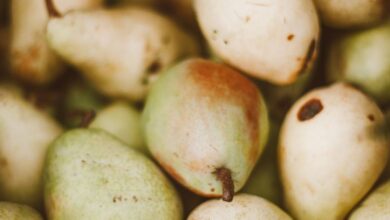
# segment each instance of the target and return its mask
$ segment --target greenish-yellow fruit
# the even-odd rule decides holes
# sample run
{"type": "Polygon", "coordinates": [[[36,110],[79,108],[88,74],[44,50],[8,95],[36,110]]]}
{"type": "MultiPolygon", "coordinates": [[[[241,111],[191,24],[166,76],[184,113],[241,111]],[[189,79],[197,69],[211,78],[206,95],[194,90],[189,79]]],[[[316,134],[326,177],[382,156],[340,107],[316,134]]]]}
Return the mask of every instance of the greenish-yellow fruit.
{"type": "Polygon", "coordinates": [[[248,194],[237,194],[231,203],[227,203],[216,199],[207,201],[203,203],[194,210],[189,216],[187,220],[210,220],[208,219],[217,220],[292,220],[292,218],[277,206],[260,197],[248,194]]]}
{"type": "Polygon", "coordinates": [[[152,220],[180,220],[182,216],[182,204],[173,186],[155,164],[145,156],[133,149],[106,132],[96,129],[74,129],[60,136],[51,146],[47,156],[44,178],[44,190],[46,211],[50,220],[75,219],[81,220],[85,219],[104,220],[110,219],[121,220],[133,219],[152,220]]]}
{"type": "Polygon", "coordinates": [[[390,180],[378,188],[371,193],[351,214],[349,219],[352,220],[383,220],[390,219],[390,180]]]}
{"type": "Polygon", "coordinates": [[[45,157],[48,146],[62,131],[59,125],[47,115],[39,111],[16,94],[3,88],[0,88],[0,199],[29,205],[35,207],[40,207],[42,200],[42,171],[45,157]]]}
{"type": "Polygon", "coordinates": [[[162,75],[152,88],[143,113],[143,124],[145,137],[149,150],[154,157],[170,175],[183,185],[198,194],[207,197],[222,197],[228,201],[232,199],[234,193],[241,189],[245,183],[264,148],[268,134],[268,121],[267,112],[264,101],[260,92],[254,84],[238,72],[224,65],[201,59],[192,59],[180,63],[162,75]]]}
{"type": "Polygon", "coordinates": [[[344,219],[350,210],[359,202],[375,183],[387,163],[389,151],[388,142],[385,138],[375,135],[377,125],[384,123],[384,116],[379,107],[366,95],[348,84],[339,83],[330,86],[316,89],[305,95],[296,102],[287,114],[282,126],[280,134],[278,152],[280,172],[285,198],[286,205],[293,217],[304,220],[321,219],[331,220],[336,219],[344,219]]]}
{"type": "Polygon", "coordinates": [[[333,41],[328,55],[327,68],[326,72],[329,79],[333,81],[338,80],[344,80],[356,85],[375,98],[382,103],[386,103],[390,102],[390,58],[390,21],[380,26],[366,30],[358,31],[341,36],[333,41]]]}
{"type": "Polygon", "coordinates": [[[171,20],[149,9],[138,7],[122,7],[124,8],[83,11],[73,11],[60,18],[51,19],[47,27],[47,36],[50,46],[68,62],[78,68],[91,83],[102,93],[108,96],[125,98],[140,101],[146,96],[150,84],[158,77],[158,73],[185,56],[190,56],[197,53],[197,44],[193,38],[182,30],[171,20]]]}
{"type": "Polygon", "coordinates": [[[241,192],[256,195],[268,200],[278,205],[282,205],[282,189],[278,171],[277,160],[277,148],[279,128],[280,126],[270,120],[270,136],[267,145],[263,154],[260,158],[247,182],[241,192]]]}
{"type": "MultiPolygon", "coordinates": [[[[14,75],[28,83],[41,85],[49,83],[55,79],[63,70],[63,65],[61,61],[53,51],[48,46],[45,34],[46,26],[49,19],[48,11],[46,7],[45,0],[11,0],[11,48],[10,61],[14,75]]],[[[101,6],[103,0],[51,0],[54,4],[60,13],[65,13],[72,10],[79,10],[95,8],[101,6]]]]}
{"type": "Polygon", "coordinates": [[[97,113],[96,118],[92,122],[89,127],[102,129],[110,133],[126,143],[127,145],[146,154],[147,150],[141,129],[141,114],[132,106],[130,104],[123,101],[117,101],[108,106],[97,113]]]}
{"type": "Polygon", "coordinates": [[[3,220],[43,220],[42,216],[35,210],[32,208],[28,206],[14,203],[6,202],[0,202],[0,219],[3,220]]]}
{"type": "Polygon", "coordinates": [[[386,5],[387,0],[320,0],[314,0],[319,14],[321,19],[324,24],[330,27],[343,29],[350,28],[358,28],[370,26],[374,25],[381,21],[385,16],[387,12],[386,5]]]}

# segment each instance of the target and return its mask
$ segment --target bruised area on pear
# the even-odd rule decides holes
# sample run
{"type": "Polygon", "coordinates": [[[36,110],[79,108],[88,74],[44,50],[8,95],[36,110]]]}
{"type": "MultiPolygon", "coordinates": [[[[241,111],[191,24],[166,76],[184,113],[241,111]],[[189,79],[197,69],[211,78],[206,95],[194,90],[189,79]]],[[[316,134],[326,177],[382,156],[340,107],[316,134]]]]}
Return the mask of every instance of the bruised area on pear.
{"type": "Polygon", "coordinates": [[[268,131],[268,121],[266,109],[261,95],[254,84],[234,70],[224,65],[200,59],[191,59],[181,63],[164,73],[152,88],[143,113],[143,127],[148,147],[151,153],[170,175],[187,188],[200,195],[207,197],[222,197],[226,201],[230,201],[234,193],[242,188],[260,155],[266,142],[268,131]]]}

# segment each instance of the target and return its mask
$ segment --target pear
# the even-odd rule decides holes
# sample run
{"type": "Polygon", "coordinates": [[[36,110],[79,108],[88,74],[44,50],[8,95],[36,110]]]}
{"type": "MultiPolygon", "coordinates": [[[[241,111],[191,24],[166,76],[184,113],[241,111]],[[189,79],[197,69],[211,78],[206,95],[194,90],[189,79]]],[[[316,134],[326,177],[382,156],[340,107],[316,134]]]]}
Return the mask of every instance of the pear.
{"type": "Polygon", "coordinates": [[[330,86],[316,89],[305,95],[296,102],[288,113],[282,125],[278,150],[280,173],[285,195],[285,202],[288,209],[294,218],[301,219],[316,219],[321,220],[344,219],[346,215],[364,196],[371,188],[383,170],[388,159],[389,151],[387,140],[373,133],[377,125],[383,123],[384,115],[374,101],[358,90],[346,84],[338,83],[330,86]]]}
{"type": "Polygon", "coordinates": [[[368,219],[373,220],[381,220],[390,219],[390,181],[388,181],[372,192],[368,196],[351,214],[349,218],[351,220],[364,220],[368,219]]]}
{"type": "Polygon", "coordinates": [[[374,0],[370,1],[364,0],[352,0],[354,1],[346,0],[313,0],[316,6],[319,13],[321,19],[324,24],[330,27],[335,28],[343,29],[354,28],[358,28],[370,26],[374,25],[381,21],[385,16],[387,12],[386,5],[387,0],[374,0]]]}
{"type": "Polygon", "coordinates": [[[241,189],[245,183],[264,148],[268,133],[268,119],[265,104],[261,94],[255,85],[236,71],[224,65],[201,59],[191,59],[180,63],[166,72],[156,82],[150,91],[142,117],[144,133],[149,151],[165,170],[180,183],[195,193],[207,197],[222,197],[226,201],[231,201],[234,193],[241,189]]]}
{"type": "MultiPolygon", "coordinates": [[[[13,72],[17,77],[29,83],[38,85],[47,84],[54,80],[63,70],[63,64],[56,55],[48,47],[45,35],[46,26],[49,19],[48,11],[46,7],[45,0],[11,0],[11,48],[10,61],[13,72]]],[[[53,0],[53,3],[62,14],[71,10],[76,10],[95,8],[102,4],[102,0],[53,0]]]]}
{"type": "Polygon", "coordinates": [[[327,76],[330,81],[343,80],[349,82],[361,88],[381,103],[390,103],[390,94],[389,90],[390,86],[390,22],[385,23],[385,24],[372,28],[345,34],[334,40],[331,44],[327,59],[327,76]]]}
{"type": "Polygon", "coordinates": [[[98,112],[95,119],[91,123],[89,127],[92,128],[98,128],[107,131],[121,140],[129,146],[142,152],[147,154],[147,149],[144,140],[141,129],[141,114],[132,106],[130,104],[123,101],[116,101],[105,108],[98,112]]]}
{"type": "Polygon", "coordinates": [[[62,131],[61,127],[52,119],[47,115],[39,111],[33,106],[11,91],[8,91],[4,88],[0,88],[0,200],[10,201],[29,205],[38,208],[40,207],[42,200],[42,171],[47,148],[51,141],[55,139],[62,131]]]}
{"type": "Polygon", "coordinates": [[[138,7],[124,7],[120,8],[67,13],[64,17],[50,19],[47,30],[47,36],[51,47],[67,61],[79,69],[90,82],[102,93],[108,96],[125,98],[135,101],[143,100],[149,86],[157,77],[159,72],[183,56],[197,54],[197,46],[195,41],[167,18],[149,9],[138,7]]]}
{"type": "Polygon", "coordinates": [[[66,219],[76,219],[80,220],[87,219],[101,220],[112,219],[134,219],[151,220],[155,219],[168,220],[180,220],[182,216],[182,204],[173,186],[154,163],[146,157],[106,132],[98,129],[74,129],[63,134],[52,144],[47,155],[44,179],[45,205],[49,220],[66,219]]]}
{"type": "Polygon", "coordinates": [[[32,208],[28,206],[14,203],[6,202],[0,202],[0,219],[5,220],[43,220],[42,216],[35,210],[32,208]]]}
{"type": "Polygon", "coordinates": [[[207,220],[211,219],[216,220],[264,220],[262,219],[271,220],[292,220],[292,218],[277,206],[260,197],[248,194],[240,194],[236,195],[231,203],[227,203],[220,200],[215,199],[207,201],[203,203],[194,210],[192,212],[186,220],[207,220]]]}
{"type": "Polygon", "coordinates": [[[257,78],[279,85],[286,85],[295,82],[300,74],[315,60],[318,48],[319,34],[320,29],[316,11],[312,0],[291,1],[277,0],[258,1],[254,0],[249,1],[235,0],[194,0],[195,11],[202,31],[207,41],[215,52],[225,62],[257,78]]]}
{"type": "Polygon", "coordinates": [[[282,205],[282,188],[280,180],[278,173],[277,160],[277,146],[279,130],[280,126],[272,120],[270,120],[270,131],[269,140],[263,154],[262,155],[251,174],[247,182],[241,192],[259,196],[277,205],[282,205]]]}
{"type": "Polygon", "coordinates": [[[88,84],[83,80],[77,78],[70,78],[67,83],[64,94],[64,99],[62,103],[62,121],[67,127],[72,128],[79,126],[83,120],[83,117],[87,114],[91,112],[97,112],[104,108],[105,104],[105,99],[95,90],[88,84]]]}

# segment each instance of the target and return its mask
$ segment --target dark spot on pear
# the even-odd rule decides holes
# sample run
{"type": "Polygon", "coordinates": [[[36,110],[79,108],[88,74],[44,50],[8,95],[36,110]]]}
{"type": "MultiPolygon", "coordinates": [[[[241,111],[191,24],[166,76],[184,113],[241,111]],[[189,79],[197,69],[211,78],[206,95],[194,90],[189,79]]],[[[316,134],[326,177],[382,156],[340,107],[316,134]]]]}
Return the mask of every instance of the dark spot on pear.
{"type": "Polygon", "coordinates": [[[304,121],[309,120],[313,118],[319,113],[323,110],[323,106],[320,100],[318,99],[311,99],[303,105],[299,111],[297,116],[298,116],[299,121],[304,121]]]}
{"type": "Polygon", "coordinates": [[[374,115],[370,114],[367,116],[368,119],[373,122],[374,120],[375,122],[375,118],[374,115]]]}
{"type": "Polygon", "coordinates": [[[293,34],[289,34],[291,35],[287,35],[289,36],[287,37],[288,41],[289,41],[293,40],[295,36],[293,34]]]}

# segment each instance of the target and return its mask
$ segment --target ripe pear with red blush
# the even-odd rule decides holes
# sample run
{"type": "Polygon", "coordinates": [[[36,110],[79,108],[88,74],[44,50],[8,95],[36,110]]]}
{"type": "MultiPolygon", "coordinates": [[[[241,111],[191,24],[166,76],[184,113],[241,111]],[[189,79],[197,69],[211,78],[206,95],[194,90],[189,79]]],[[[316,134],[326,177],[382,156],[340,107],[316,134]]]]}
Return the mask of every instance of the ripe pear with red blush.
{"type": "Polygon", "coordinates": [[[142,117],[144,133],[149,150],[154,157],[170,175],[183,185],[195,193],[207,197],[221,197],[226,201],[232,201],[234,193],[241,189],[247,180],[263,149],[268,135],[268,116],[263,98],[260,92],[253,83],[236,71],[224,65],[200,59],[192,59],[180,63],[166,72],[156,81],[149,94],[142,117]]]}

